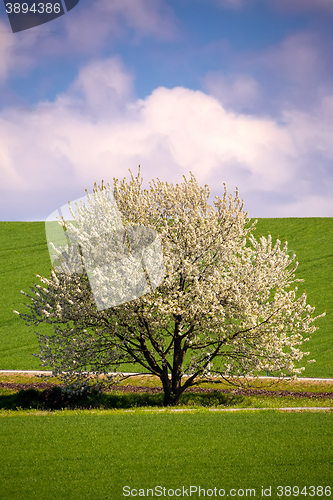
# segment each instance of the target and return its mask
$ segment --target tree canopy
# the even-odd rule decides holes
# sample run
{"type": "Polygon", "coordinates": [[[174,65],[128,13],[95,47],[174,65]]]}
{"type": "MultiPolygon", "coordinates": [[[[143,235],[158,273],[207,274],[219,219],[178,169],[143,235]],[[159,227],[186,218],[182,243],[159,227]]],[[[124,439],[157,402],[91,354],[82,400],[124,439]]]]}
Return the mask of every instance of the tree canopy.
{"type": "MultiPolygon", "coordinates": [[[[256,239],[253,234],[256,221],[252,224],[236,188],[235,195],[228,195],[225,184],[223,198],[215,197],[213,205],[209,205],[210,190],[208,186],[200,187],[192,174],[180,184],[173,185],[157,180],[151,182],[148,189],[143,189],[140,171],[135,178],[132,173],[130,182],[114,180],[113,188],[109,185],[94,186],[93,194],[87,196],[87,202],[71,210],[73,221],[59,220],[67,239],[67,246],[51,245],[54,251],[54,269],[48,278],[39,276],[41,283],[31,288],[32,294],[22,293],[31,299],[28,313],[17,313],[29,324],[50,323],[55,328],[52,335],[39,334],[40,351],[38,355],[44,366],[51,366],[54,374],[62,378],[70,390],[82,390],[98,380],[99,375],[121,370],[125,363],[134,363],[160,378],[163,386],[165,405],[177,404],[183,391],[211,374],[229,379],[233,376],[254,375],[267,370],[276,375],[284,376],[301,374],[305,367],[296,367],[305,354],[300,347],[317,328],[312,323],[321,316],[313,317],[314,308],[307,304],[306,293],[298,295],[295,274],[298,263],[288,253],[288,244],[277,240],[274,245],[270,236],[256,239]]],[[[108,382],[116,379],[110,374],[108,382]]]]}

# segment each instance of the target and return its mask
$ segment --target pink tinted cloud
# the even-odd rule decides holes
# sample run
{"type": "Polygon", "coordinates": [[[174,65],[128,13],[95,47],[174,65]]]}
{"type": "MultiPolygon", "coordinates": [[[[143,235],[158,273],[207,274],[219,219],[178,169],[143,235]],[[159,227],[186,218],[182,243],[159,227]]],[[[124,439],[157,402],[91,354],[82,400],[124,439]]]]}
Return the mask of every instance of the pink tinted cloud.
{"type": "Polygon", "coordinates": [[[104,45],[106,40],[121,38],[128,35],[128,30],[134,30],[134,40],[146,36],[150,36],[160,39],[175,39],[179,34],[176,18],[171,7],[163,0],[95,0],[93,3],[89,4],[89,8],[83,10],[76,16],[66,17],[65,21],[66,37],[71,44],[73,44],[77,51],[90,52],[104,45]]]}
{"type": "Polygon", "coordinates": [[[2,165],[0,185],[6,186],[7,193],[20,193],[21,201],[28,200],[32,191],[59,193],[71,186],[88,187],[102,178],[111,181],[113,176],[122,177],[130,167],[134,171],[141,162],[146,181],[158,176],[172,182],[179,182],[182,175],[192,170],[200,182],[204,183],[213,171],[218,169],[224,173],[224,180],[233,187],[242,184],[242,176],[229,165],[241,164],[248,176],[245,188],[257,187],[264,190],[279,186],[292,178],[291,159],[297,156],[287,131],[275,124],[273,120],[247,116],[227,111],[217,99],[202,92],[179,87],[168,89],[160,87],[144,99],[135,99],[131,93],[132,76],[117,57],[102,61],[94,61],[83,67],[73,85],[53,103],[42,103],[32,111],[8,110],[0,115],[0,157],[2,165]],[[116,109],[120,94],[122,110],[116,109]],[[95,115],[90,112],[92,104],[96,109],[95,115]],[[122,93],[123,82],[128,91],[122,93]]]}
{"type": "Polygon", "coordinates": [[[4,21],[0,20],[0,32],[1,30],[0,39],[0,81],[4,81],[6,79],[9,72],[12,66],[12,56],[15,49],[15,40],[11,32],[9,27],[4,21]]]}
{"type": "Polygon", "coordinates": [[[0,83],[2,83],[11,75],[23,74],[28,71],[34,60],[34,51],[35,46],[38,41],[38,34],[36,33],[27,34],[27,32],[23,32],[18,34],[13,34],[8,23],[0,19],[0,83]]]}
{"type": "Polygon", "coordinates": [[[288,79],[299,84],[306,84],[318,79],[320,73],[324,70],[325,64],[323,56],[323,43],[318,34],[311,32],[302,32],[289,35],[277,44],[266,49],[261,52],[248,57],[245,63],[247,66],[256,65],[267,68],[270,72],[283,79],[288,79]]]}
{"type": "Polygon", "coordinates": [[[113,177],[122,178],[130,167],[134,173],[141,163],[145,182],[157,177],[170,182],[178,182],[192,170],[201,185],[207,182],[220,195],[225,181],[230,192],[238,185],[245,201],[251,199],[250,208],[255,216],[265,216],[265,202],[270,210],[269,216],[279,216],[289,206],[285,216],[298,215],[303,209],[303,216],[327,216],[333,205],[326,194],[322,195],[310,161],[316,157],[315,173],[321,167],[326,180],[331,181],[325,166],[333,157],[333,148],[330,135],[333,119],[332,98],[328,95],[314,114],[290,110],[284,114],[284,125],[277,123],[273,118],[248,115],[225,109],[222,103],[211,95],[183,87],[167,88],[159,87],[143,100],[133,97],[132,76],[119,58],[91,61],[84,66],[68,91],[58,97],[55,102],[41,103],[32,110],[8,109],[0,114],[0,202],[2,213],[15,198],[19,207],[17,217],[22,220],[34,211],[47,215],[57,207],[84,194],[84,188],[91,189],[94,182],[103,179],[111,183],[113,177]],[[311,196],[311,205],[306,204],[306,196],[311,196]],[[313,184],[304,181],[309,174],[313,184]],[[120,98],[122,108],[116,108],[120,98]],[[285,197],[292,199],[288,206],[285,197]],[[274,205],[272,199],[280,200],[274,205]],[[92,106],[97,108],[93,115],[92,106]]]}
{"type": "Polygon", "coordinates": [[[176,18],[170,5],[163,0],[100,0],[102,9],[107,13],[113,14],[124,20],[125,24],[131,28],[134,28],[139,34],[146,35],[152,35],[158,38],[174,39],[179,34],[176,24],[176,18]]]}
{"type": "Polygon", "coordinates": [[[120,57],[116,56],[108,59],[96,59],[81,68],[77,77],[70,86],[65,94],[58,96],[57,105],[78,111],[87,115],[100,119],[115,119],[124,109],[129,101],[134,98],[134,75],[126,69],[120,57]]]}
{"type": "Polygon", "coordinates": [[[130,42],[135,43],[140,38],[148,36],[157,39],[171,40],[179,36],[176,18],[172,9],[165,0],[96,0],[88,3],[86,8],[74,10],[45,26],[18,33],[13,36],[8,23],[0,20],[0,82],[4,80],[13,74],[22,74],[38,64],[46,57],[51,58],[64,57],[76,54],[95,55],[97,51],[107,44],[112,47],[116,40],[126,37],[130,37],[130,42]]]}

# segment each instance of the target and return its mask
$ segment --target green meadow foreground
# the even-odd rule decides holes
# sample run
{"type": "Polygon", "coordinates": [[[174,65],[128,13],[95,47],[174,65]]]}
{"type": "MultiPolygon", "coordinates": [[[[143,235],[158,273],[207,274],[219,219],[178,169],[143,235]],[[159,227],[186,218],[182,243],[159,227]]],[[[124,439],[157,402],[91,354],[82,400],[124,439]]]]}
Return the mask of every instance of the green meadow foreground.
{"type": "MultiPolygon", "coordinates": [[[[29,288],[37,280],[34,274],[50,275],[50,262],[46,244],[44,222],[0,222],[0,299],[2,306],[0,312],[0,369],[39,369],[39,360],[31,355],[38,352],[38,343],[33,327],[28,328],[19,317],[12,312],[13,308],[23,313],[28,299],[20,294],[20,288],[29,293],[29,288]]],[[[306,282],[298,284],[300,292],[306,289],[309,304],[316,306],[316,315],[326,310],[327,315],[315,323],[320,327],[303,349],[311,352],[310,359],[316,359],[316,363],[307,365],[304,376],[313,377],[333,377],[333,316],[332,312],[333,296],[333,254],[332,250],[333,232],[333,218],[285,218],[283,219],[259,219],[257,229],[254,233],[257,238],[270,232],[274,241],[278,236],[283,243],[285,239],[289,242],[290,253],[296,252],[299,265],[296,275],[297,278],[303,278],[306,282]]],[[[129,371],[143,371],[129,364],[124,370],[129,371]]],[[[50,331],[49,325],[41,325],[39,331],[50,331]]]]}
{"type": "Polygon", "coordinates": [[[161,385],[157,378],[140,376],[123,382],[114,391],[63,399],[55,378],[43,383],[40,378],[24,374],[0,374],[0,451],[1,455],[0,500],[102,500],[115,500],[137,496],[151,498],[253,497],[262,498],[311,497],[331,498],[333,455],[332,447],[333,431],[333,381],[285,381],[273,384],[260,380],[253,384],[252,393],[237,392],[224,382],[202,383],[199,389],[211,392],[184,393],[178,408],[162,408],[163,394],[157,390],[161,385]],[[324,408],[317,412],[316,407],[324,408]]]}
{"type": "Polygon", "coordinates": [[[84,411],[20,414],[12,412],[0,417],[0,444],[2,460],[0,482],[1,500],[55,500],[116,500],[137,495],[153,498],[175,498],[200,498],[206,497],[219,498],[223,496],[264,498],[262,488],[273,498],[331,498],[333,455],[332,444],[333,434],[333,413],[310,413],[248,412],[216,413],[204,410],[185,413],[132,411],[84,411]]]}
{"type": "MultiPolygon", "coordinates": [[[[266,389],[271,393],[236,393],[226,384],[202,384],[211,392],[185,393],[177,409],[162,409],[162,393],[128,391],[122,385],[114,391],[68,401],[60,398],[60,389],[40,387],[41,380],[24,375],[6,375],[0,374],[0,451],[1,457],[0,500],[114,500],[137,497],[156,498],[251,498],[332,498],[333,482],[333,411],[333,382],[283,382],[269,387],[267,381],[254,384],[257,390],[266,389]],[[322,407],[327,411],[306,411],[308,407],[322,407]],[[304,411],[279,411],[284,408],[304,408],[304,411]]],[[[39,349],[33,327],[27,328],[11,309],[23,312],[26,299],[19,292],[20,288],[28,292],[37,274],[48,275],[51,269],[45,240],[44,223],[2,222],[0,226],[0,296],[2,307],[0,311],[0,369],[39,369],[39,361],[31,355],[39,349]]],[[[304,346],[318,362],[309,365],[303,375],[313,377],[333,377],[332,316],[333,290],[333,218],[307,219],[260,219],[257,225],[256,237],[271,232],[273,239],[288,240],[290,250],[296,252],[300,263],[296,277],[306,279],[298,288],[307,291],[309,304],[316,306],[316,315],[327,310],[327,315],[316,323],[320,328],[304,346]]],[[[159,384],[156,380],[139,377],[122,382],[135,386],[156,388],[159,384]]],[[[128,365],[127,370],[138,369],[128,365]]]]}

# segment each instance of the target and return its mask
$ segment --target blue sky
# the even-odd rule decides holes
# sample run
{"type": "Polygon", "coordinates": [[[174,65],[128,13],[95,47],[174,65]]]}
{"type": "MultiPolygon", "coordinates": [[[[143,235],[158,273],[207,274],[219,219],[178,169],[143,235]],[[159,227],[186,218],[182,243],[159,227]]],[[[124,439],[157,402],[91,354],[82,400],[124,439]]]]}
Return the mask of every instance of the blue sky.
{"type": "Polygon", "coordinates": [[[222,195],[224,182],[231,193],[237,186],[251,217],[333,217],[333,67],[332,0],[80,0],[79,4],[65,15],[41,26],[12,34],[4,5],[0,3],[0,220],[43,220],[59,206],[84,195],[85,187],[91,192],[94,182],[127,176],[130,168],[135,174],[140,163],[145,183],[156,177],[168,182],[179,182],[192,171],[200,184],[208,183],[214,195],[222,195]]]}

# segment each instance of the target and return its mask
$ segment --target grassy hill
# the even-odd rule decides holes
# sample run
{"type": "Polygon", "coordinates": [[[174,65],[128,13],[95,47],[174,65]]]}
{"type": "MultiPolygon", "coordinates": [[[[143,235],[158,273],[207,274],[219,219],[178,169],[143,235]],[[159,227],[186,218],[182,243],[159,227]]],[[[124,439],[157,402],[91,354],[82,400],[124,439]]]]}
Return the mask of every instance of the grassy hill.
{"type": "MultiPolygon", "coordinates": [[[[20,292],[21,288],[28,293],[33,283],[37,281],[34,274],[49,275],[51,267],[45,237],[44,222],[0,222],[0,369],[36,369],[40,368],[38,359],[31,354],[38,351],[38,343],[33,327],[26,327],[22,320],[12,312],[13,308],[23,313],[27,300],[20,292]]],[[[306,280],[298,285],[301,291],[306,290],[309,304],[316,306],[316,315],[326,310],[327,315],[316,323],[321,328],[315,332],[305,348],[311,352],[311,357],[316,359],[316,363],[308,365],[304,375],[311,377],[333,377],[333,218],[269,218],[259,219],[255,233],[257,238],[270,232],[274,242],[278,236],[281,241],[288,240],[289,250],[296,253],[299,264],[296,277],[306,280]]],[[[50,331],[49,325],[42,325],[38,331],[50,331]]]]}

